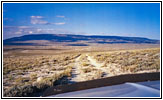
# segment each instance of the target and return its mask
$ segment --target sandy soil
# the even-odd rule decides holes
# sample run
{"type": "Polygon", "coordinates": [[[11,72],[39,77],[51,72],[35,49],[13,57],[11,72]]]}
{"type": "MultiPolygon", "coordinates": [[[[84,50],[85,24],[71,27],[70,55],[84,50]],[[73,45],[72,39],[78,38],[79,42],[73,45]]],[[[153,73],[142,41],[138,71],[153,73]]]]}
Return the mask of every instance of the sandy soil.
{"type": "Polygon", "coordinates": [[[75,61],[74,65],[72,69],[72,73],[71,78],[69,82],[69,83],[73,83],[82,81],[85,79],[81,77],[83,76],[79,73],[81,73],[80,68],[81,70],[81,67],[79,63],[80,61],[80,57],[82,56],[80,56],[76,58],[75,61]]]}

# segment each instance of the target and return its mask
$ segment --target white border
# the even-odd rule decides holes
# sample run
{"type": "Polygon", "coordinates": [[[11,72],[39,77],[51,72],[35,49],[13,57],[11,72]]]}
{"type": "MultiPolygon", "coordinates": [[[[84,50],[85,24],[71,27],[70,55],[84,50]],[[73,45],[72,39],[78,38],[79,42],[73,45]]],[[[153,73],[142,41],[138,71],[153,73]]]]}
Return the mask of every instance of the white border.
{"type": "MultiPolygon", "coordinates": [[[[76,0],[72,0],[68,2],[61,2],[63,1],[67,1],[65,0],[56,1],[56,0],[54,2],[52,1],[48,1],[48,2],[40,0],[35,0],[33,1],[37,1],[36,2],[32,2],[33,0],[29,0],[27,1],[29,2],[25,2],[28,0],[23,1],[14,2],[14,0],[5,0],[4,2],[3,0],[1,7],[2,5],[2,12],[1,10],[2,14],[1,12],[2,16],[2,33],[1,31],[2,37],[2,44],[1,42],[2,46],[1,44],[2,50],[2,54],[3,54],[3,33],[2,35],[3,31],[3,3],[156,3],[160,3],[160,42],[161,42],[161,30],[162,29],[161,24],[161,4],[162,3],[158,2],[163,0],[159,0],[154,2],[151,2],[155,0],[147,0],[150,2],[148,2],[146,0],[143,0],[144,1],[146,1],[146,2],[142,2],[142,1],[142,0],[133,0],[132,2],[126,2],[129,0],[110,0],[112,1],[105,0],[101,0],[105,2],[102,2],[98,0],[77,0],[80,2],[76,2],[76,0]],[[133,2],[136,1],[138,2],[133,2]],[[9,2],[10,1],[12,2],[9,2]],[[88,2],[89,1],[91,2],[88,2]],[[118,1],[120,2],[117,2],[118,1]]],[[[43,98],[41,99],[46,98],[44,99],[48,98],[52,98],[50,99],[55,98],[53,99],[59,98],[57,99],[62,98],[77,98],[75,99],[80,98],[97,98],[95,99],[100,98],[98,99],[103,98],[114,98],[120,100],[117,98],[136,98],[134,97],[55,97],[57,98],[53,97],[3,97],[0,92],[1,97],[4,98],[12,98],[10,99],[18,98],[26,100],[23,98],[29,98],[27,99],[33,98],[38,99],[43,98]]],[[[161,98],[159,97],[136,97],[137,99],[142,98],[161,98]]],[[[160,55],[163,55],[162,54],[161,52],[162,48],[161,47],[162,43],[161,43],[160,44],[160,55]]],[[[161,82],[160,86],[161,88],[162,81],[162,77],[160,73],[161,82]]],[[[1,75],[2,80],[2,82],[3,84],[3,73],[1,74],[2,76],[1,75]]],[[[160,65],[161,65],[161,60],[162,60],[161,57],[162,56],[160,56],[160,65]]],[[[160,67],[160,71],[162,71],[162,66],[161,66],[160,67]]],[[[1,54],[2,60],[1,64],[2,62],[3,63],[3,59],[2,55],[1,54]]],[[[2,63],[2,70],[1,72],[3,72],[3,65],[2,63]]],[[[1,86],[3,89],[3,85],[2,83],[1,86]]],[[[160,91],[160,96],[162,95],[160,91]]],[[[2,94],[3,94],[3,90],[1,89],[2,90],[2,94]]],[[[162,89],[159,90],[162,91],[162,89]]],[[[1,57],[0,59],[1,61],[1,57]]]]}

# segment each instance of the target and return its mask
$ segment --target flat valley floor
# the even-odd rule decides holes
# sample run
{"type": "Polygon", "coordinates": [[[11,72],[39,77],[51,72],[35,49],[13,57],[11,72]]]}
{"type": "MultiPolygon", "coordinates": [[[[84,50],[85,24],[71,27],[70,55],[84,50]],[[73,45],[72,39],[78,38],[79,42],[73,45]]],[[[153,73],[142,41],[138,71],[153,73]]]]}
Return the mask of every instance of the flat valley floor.
{"type": "Polygon", "coordinates": [[[57,85],[68,84],[72,84],[78,82],[86,81],[119,75],[126,74],[142,73],[155,72],[160,72],[160,44],[101,44],[103,45],[85,46],[4,46],[3,49],[3,95],[8,97],[11,96],[42,96],[40,93],[49,87],[57,85]]]}

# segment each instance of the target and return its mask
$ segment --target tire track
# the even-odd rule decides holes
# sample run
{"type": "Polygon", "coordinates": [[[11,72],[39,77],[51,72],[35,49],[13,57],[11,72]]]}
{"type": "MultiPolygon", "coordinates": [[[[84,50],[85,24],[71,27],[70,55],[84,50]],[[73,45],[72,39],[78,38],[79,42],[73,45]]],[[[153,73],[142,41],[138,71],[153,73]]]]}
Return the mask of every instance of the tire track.
{"type": "Polygon", "coordinates": [[[81,77],[80,72],[80,59],[81,55],[75,59],[75,61],[74,65],[72,69],[71,78],[69,81],[69,83],[74,83],[79,82],[85,80],[81,77]]]}
{"type": "Polygon", "coordinates": [[[89,61],[91,65],[95,66],[95,68],[102,71],[104,75],[103,76],[103,77],[107,77],[108,75],[107,71],[105,71],[107,70],[101,67],[105,64],[103,63],[97,63],[97,61],[93,58],[87,54],[86,55],[86,56],[89,61]]]}

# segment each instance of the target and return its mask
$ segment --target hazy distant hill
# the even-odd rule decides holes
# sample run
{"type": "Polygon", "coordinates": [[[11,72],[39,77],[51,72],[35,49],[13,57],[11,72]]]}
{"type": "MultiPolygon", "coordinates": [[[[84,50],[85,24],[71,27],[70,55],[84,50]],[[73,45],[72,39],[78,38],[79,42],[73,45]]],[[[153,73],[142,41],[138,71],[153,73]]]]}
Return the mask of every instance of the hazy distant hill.
{"type": "Polygon", "coordinates": [[[138,44],[142,43],[153,44],[159,44],[159,40],[155,40],[146,38],[138,37],[130,37],[114,36],[100,36],[94,35],[90,36],[80,35],[75,35],[59,34],[33,34],[31,35],[25,35],[20,37],[16,37],[8,39],[7,39],[3,41],[4,45],[42,45],[40,44],[45,45],[50,43],[53,44],[58,43],[56,44],[63,43],[67,43],[67,45],[72,46],[87,46],[89,44],[96,43],[101,44],[105,44],[122,43],[138,43],[138,44]]]}

